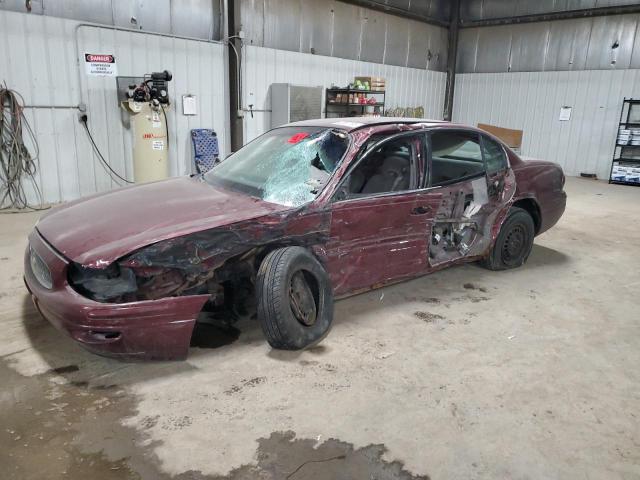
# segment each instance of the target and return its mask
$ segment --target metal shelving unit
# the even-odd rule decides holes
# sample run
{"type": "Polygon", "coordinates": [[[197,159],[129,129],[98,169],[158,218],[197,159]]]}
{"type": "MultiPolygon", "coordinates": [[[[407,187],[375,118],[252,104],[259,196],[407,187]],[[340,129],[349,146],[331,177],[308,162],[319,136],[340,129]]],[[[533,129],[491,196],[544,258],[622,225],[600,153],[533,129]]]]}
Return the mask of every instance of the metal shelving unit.
{"type": "Polygon", "coordinates": [[[636,173],[640,174],[640,99],[627,98],[625,97],[623,101],[611,166],[609,179],[609,183],[627,185],[640,186],[640,176],[637,181],[631,180],[637,177],[636,173]]]}
{"type": "Polygon", "coordinates": [[[325,98],[325,117],[344,117],[351,116],[350,113],[355,112],[357,116],[362,116],[366,114],[366,107],[378,107],[381,116],[384,112],[385,98],[385,90],[367,90],[343,88],[327,88],[325,98]],[[339,101],[335,101],[339,95],[346,95],[348,100],[351,94],[364,94],[374,96],[376,103],[362,103],[339,101]]]}

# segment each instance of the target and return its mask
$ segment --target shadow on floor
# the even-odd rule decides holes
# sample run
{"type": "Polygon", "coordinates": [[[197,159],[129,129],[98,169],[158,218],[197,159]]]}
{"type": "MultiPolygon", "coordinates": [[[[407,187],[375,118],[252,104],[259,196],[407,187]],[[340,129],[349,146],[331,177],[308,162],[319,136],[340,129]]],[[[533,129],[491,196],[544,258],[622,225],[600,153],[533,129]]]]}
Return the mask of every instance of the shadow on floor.
{"type": "Polygon", "coordinates": [[[570,257],[564,253],[541,245],[534,244],[529,258],[524,268],[532,268],[545,267],[564,264],[570,262],[570,257]]]}
{"type": "Polygon", "coordinates": [[[196,323],[191,339],[190,346],[199,348],[212,349],[219,348],[231,344],[239,339],[241,332],[239,329],[232,326],[213,325],[204,323],[196,323]]]}

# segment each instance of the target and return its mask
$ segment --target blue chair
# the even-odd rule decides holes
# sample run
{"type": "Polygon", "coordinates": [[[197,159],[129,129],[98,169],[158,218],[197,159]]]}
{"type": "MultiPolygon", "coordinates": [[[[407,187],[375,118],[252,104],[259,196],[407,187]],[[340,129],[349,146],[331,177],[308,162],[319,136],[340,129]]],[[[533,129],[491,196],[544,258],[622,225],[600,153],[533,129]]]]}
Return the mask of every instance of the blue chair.
{"type": "Polygon", "coordinates": [[[192,129],[191,133],[194,155],[194,162],[198,173],[205,173],[208,171],[220,162],[219,153],[219,149],[217,135],[214,130],[208,129],[192,129]]]}

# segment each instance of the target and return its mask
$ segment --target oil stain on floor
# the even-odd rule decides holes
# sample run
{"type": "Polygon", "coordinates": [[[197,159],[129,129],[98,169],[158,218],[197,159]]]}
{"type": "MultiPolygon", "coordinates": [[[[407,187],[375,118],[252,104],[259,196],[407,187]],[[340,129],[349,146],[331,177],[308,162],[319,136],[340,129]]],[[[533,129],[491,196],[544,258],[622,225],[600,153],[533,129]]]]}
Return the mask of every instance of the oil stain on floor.
{"type": "Polygon", "coordinates": [[[3,469],[2,478],[9,480],[53,479],[132,480],[283,480],[358,479],[397,480],[428,480],[427,476],[414,476],[398,461],[388,462],[382,459],[386,449],[383,445],[371,445],[357,449],[351,444],[335,439],[324,440],[297,438],[294,432],[274,432],[267,438],[259,439],[254,463],[238,467],[225,476],[210,476],[192,470],[173,477],[158,470],[159,461],[153,451],[156,444],[142,441],[137,430],[122,424],[122,420],[135,414],[137,402],[135,397],[119,386],[95,384],[82,378],[82,370],[74,365],[65,366],[34,377],[23,377],[0,361],[0,375],[3,385],[0,401],[0,463],[3,469]]]}

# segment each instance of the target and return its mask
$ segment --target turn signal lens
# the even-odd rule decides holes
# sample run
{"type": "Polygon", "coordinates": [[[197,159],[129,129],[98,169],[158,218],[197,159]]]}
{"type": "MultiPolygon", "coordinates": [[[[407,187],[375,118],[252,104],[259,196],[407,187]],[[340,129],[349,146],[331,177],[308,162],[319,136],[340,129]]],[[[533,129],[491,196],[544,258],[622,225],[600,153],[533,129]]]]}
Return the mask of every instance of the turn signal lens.
{"type": "Polygon", "coordinates": [[[50,271],[48,267],[44,261],[30,245],[30,263],[31,269],[35,277],[42,286],[48,289],[52,289],[52,280],[50,271]]]}

